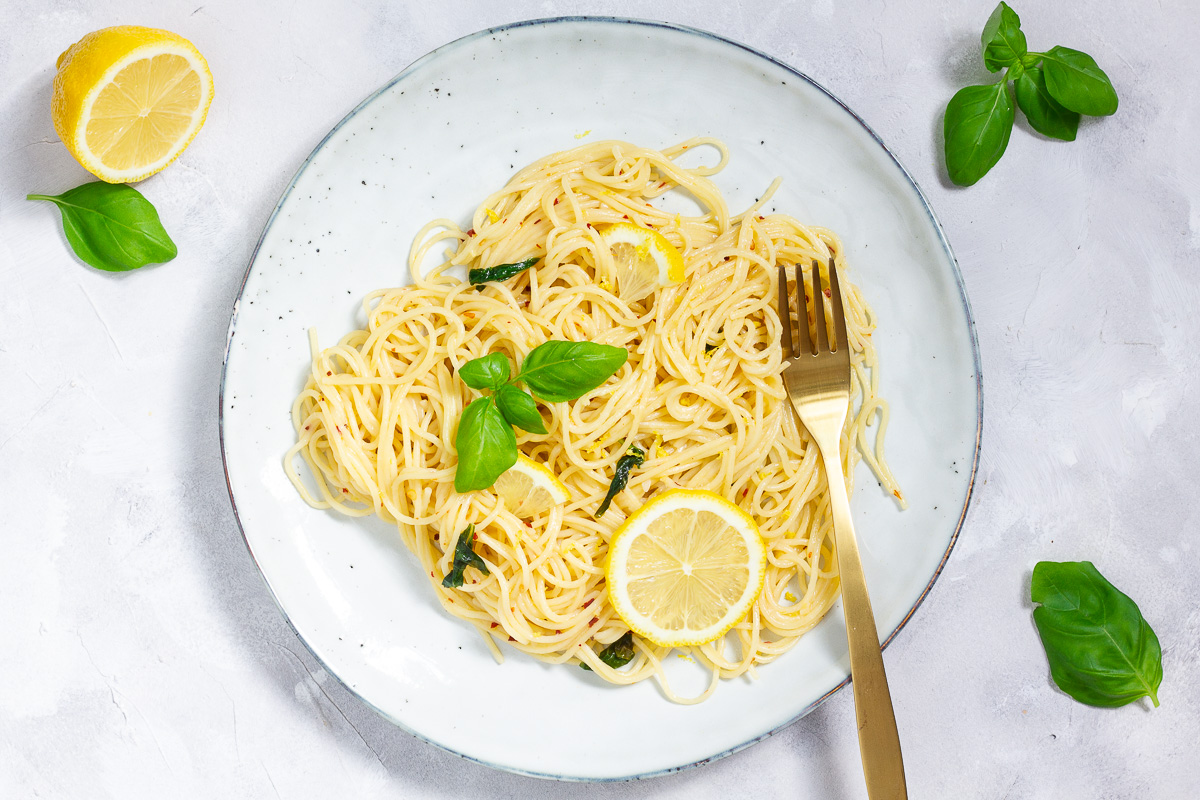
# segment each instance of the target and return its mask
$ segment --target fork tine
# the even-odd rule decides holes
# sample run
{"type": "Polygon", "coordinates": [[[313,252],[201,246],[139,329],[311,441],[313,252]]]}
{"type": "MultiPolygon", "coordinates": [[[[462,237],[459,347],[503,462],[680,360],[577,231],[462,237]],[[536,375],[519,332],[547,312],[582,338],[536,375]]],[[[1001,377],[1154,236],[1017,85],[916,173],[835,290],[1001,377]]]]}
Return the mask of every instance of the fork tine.
{"type": "Polygon", "coordinates": [[[824,296],[821,282],[819,261],[812,259],[812,266],[814,307],[817,352],[828,352],[830,348],[826,328],[824,296]]]}
{"type": "Polygon", "coordinates": [[[785,358],[792,358],[796,356],[793,346],[791,318],[789,306],[789,296],[787,290],[787,275],[785,266],[779,264],[778,271],[778,277],[779,287],[777,301],[779,317],[781,325],[781,343],[785,358]]]}
{"type": "Polygon", "coordinates": [[[805,294],[806,282],[801,265],[795,264],[797,302],[799,313],[798,321],[799,327],[800,353],[810,355],[815,355],[809,332],[807,302],[805,294]]]}
{"type": "Polygon", "coordinates": [[[835,329],[836,349],[841,350],[849,347],[846,326],[846,316],[835,263],[835,258],[831,255],[829,261],[829,270],[832,298],[832,313],[835,329]]]}

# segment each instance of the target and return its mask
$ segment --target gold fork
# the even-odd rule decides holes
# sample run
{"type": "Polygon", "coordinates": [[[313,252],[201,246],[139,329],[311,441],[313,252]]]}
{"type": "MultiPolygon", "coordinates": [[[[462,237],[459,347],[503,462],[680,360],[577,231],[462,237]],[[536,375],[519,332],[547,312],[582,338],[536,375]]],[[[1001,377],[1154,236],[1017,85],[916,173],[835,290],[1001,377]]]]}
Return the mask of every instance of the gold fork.
{"type": "Polygon", "coordinates": [[[901,749],[875,622],[850,513],[841,457],[841,435],[849,412],[851,377],[850,350],[846,329],[845,312],[835,264],[831,256],[828,269],[832,303],[833,335],[827,329],[819,261],[812,260],[812,283],[816,343],[810,341],[805,294],[805,277],[799,263],[795,267],[800,347],[793,347],[786,266],[779,266],[778,303],[784,361],[783,381],[794,409],[821,452],[827,478],[843,604],[846,623],[861,757],[870,800],[904,800],[907,796],[901,749]]]}

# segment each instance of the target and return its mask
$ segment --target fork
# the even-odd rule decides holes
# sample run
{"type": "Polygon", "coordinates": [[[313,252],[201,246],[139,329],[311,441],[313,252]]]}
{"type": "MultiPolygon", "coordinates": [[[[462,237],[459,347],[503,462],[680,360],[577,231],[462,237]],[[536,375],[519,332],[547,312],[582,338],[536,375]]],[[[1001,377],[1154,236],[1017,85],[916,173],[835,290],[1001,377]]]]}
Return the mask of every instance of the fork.
{"type": "Polygon", "coordinates": [[[826,472],[848,641],[861,757],[870,800],[904,800],[907,796],[900,744],[878,637],[850,511],[841,458],[841,434],[849,412],[851,377],[850,350],[846,329],[845,312],[833,256],[828,267],[832,304],[833,331],[827,332],[819,261],[812,260],[812,283],[816,342],[810,341],[805,294],[805,277],[799,263],[795,267],[799,346],[794,348],[785,265],[778,266],[778,302],[784,363],[783,380],[792,405],[820,451],[826,472]]]}

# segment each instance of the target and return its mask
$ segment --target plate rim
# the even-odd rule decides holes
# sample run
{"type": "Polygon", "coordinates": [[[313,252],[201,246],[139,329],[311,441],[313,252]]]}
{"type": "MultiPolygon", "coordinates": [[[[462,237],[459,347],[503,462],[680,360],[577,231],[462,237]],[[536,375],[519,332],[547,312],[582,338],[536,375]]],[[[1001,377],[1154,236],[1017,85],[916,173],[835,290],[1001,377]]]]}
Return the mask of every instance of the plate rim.
{"type": "Polygon", "coordinates": [[[754,47],[706,30],[671,22],[606,15],[563,15],[510,22],[472,32],[432,49],[403,68],[400,72],[357,104],[321,138],[294,173],[271,212],[252,251],[234,301],[227,330],[218,395],[218,430],[223,473],[233,515],[243,542],[271,598],[287,624],[324,671],[333,676],[344,689],[384,719],[419,740],[451,754],[489,768],[533,778],[590,783],[607,783],[649,779],[694,768],[739,752],[798,722],[851,682],[850,675],[781,724],[719,753],[685,764],[630,775],[603,777],[560,775],[499,764],[455,750],[416,731],[370,701],[348,683],[322,659],[288,614],[253,550],[241,520],[229,472],[229,459],[226,446],[224,409],[229,357],[245,288],[268,232],[302,175],[333,136],[376,99],[442,53],[487,36],[526,27],[578,23],[651,28],[698,37],[737,48],[789,72],[837,104],[867,133],[901,172],[931,222],[950,266],[964,314],[973,361],[976,387],[976,427],[974,449],[961,510],[944,553],[929,580],[905,615],[880,645],[885,650],[921,606],[939,578],[963,528],[974,491],[981,451],[984,401],[981,358],[975,319],[959,264],[943,228],[926,195],[898,157],[854,110],[809,75],[754,47]]]}

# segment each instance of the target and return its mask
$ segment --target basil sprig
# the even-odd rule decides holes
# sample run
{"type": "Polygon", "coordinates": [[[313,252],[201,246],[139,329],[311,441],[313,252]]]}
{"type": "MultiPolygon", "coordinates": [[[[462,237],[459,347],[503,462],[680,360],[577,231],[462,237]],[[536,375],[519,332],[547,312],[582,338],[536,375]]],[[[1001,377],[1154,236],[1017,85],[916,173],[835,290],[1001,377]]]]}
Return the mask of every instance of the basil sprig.
{"type": "Polygon", "coordinates": [[[540,257],[535,256],[519,262],[496,265],[492,267],[476,268],[468,270],[468,282],[476,286],[491,282],[498,282],[509,279],[534,266],[540,257]]]}
{"type": "Polygon", "coordinates": [[[488,488],[516,462],[518,454],[513,426],[539,435],[547,432],[533,396],[547,402],[562,402],[576,399],[604,383],[626,362],[629,353],[623,348],[593,343],[551,340],[533,349],[525,358],[520,373],[510,379],[510,362],[502,353],[494,353],[466,362],[457,373],[467,385],[479,390],[489,390],[493,393],[475,400],[463,411],[455,438],[458,461],[455,474],[455,490],[460,493],[488,488]],[[523,381],[533,395],[516,385],[523,381]]]}
{"type": "MultiPolygon", "coordinates": [[[[636,654],[633,642],[632,632],[627,632],[599,653],[599,657],[602,662],[614,669],[618,669],[629,663],[636,654]]],[[[584,670],[592,671],[590,666],[581,661],[580,665],[584,670]]]]}
{"type": "Polygon", "coordinates": [[[946,168],[953,183],[968,187],[982,178],[998,161],[1006,149],[1015,120],[1014,99],[1008,83],[1015,83],[1015,105],[1022,111],[1035,131],[1049,137],[1072,142],[1076,137],[1081,114],[1104,117],[1116,112],[1119,102],[1111,81],[1090,55],[1058,45],[1045,52],[1029,52],[1018,14],[1004,2],[1000,2],[986,24],[981,37],[983,61],[989,72],[1005,71],[999,83],[965,87],[948,102],[944,118],[946,168]]]}
{"type": "Polygon", "coordinates": [[[594,515],[598,519],[605,514],[615,496],[626,487],[631,470],[643,464],[646,456],[645,452],[635,445],[630,445],[626,454],[617,461],[613,478],[605,497],[594,515]]]}
{"type": "Polygon", "coordinates": [[[1160,643],[1135,602],[1108,582],[1091,562],[1039,562],[1032,573],[1031,600],[1041,605],[1034,610],[1034,620],[1047,655],[1053,680],[1065,693],[1085,704],[1103,707],[1119,707],[1142,697],[1149,697],[1155,706],[1160,705],[1156,694],[1163,677],[1160,643]]]}
{"type": "Polygon", "coordinates": [[[57,196],[29,194],[26,199],[46,201],[56,204],[59,208],[66,237],[75,254],[89,265],[105,271],[129,271],[149,264],[169,261],[177,256],[177,248],[164,229],[154,206],[137,190],[123,184],[111,184],[98,181],[82,185],[57,196]]]}
{"type": "Polygon", "coordinates": [[[460,533],[455,546],[452,569],[441,582],[444,588],[461,588],[464,584],[464,571],[469,566],[474,567],[484,574],[489,574],[489,569],[486,563],[473,549],[475,537],[474,526],[472,522],[460,533]]]}

